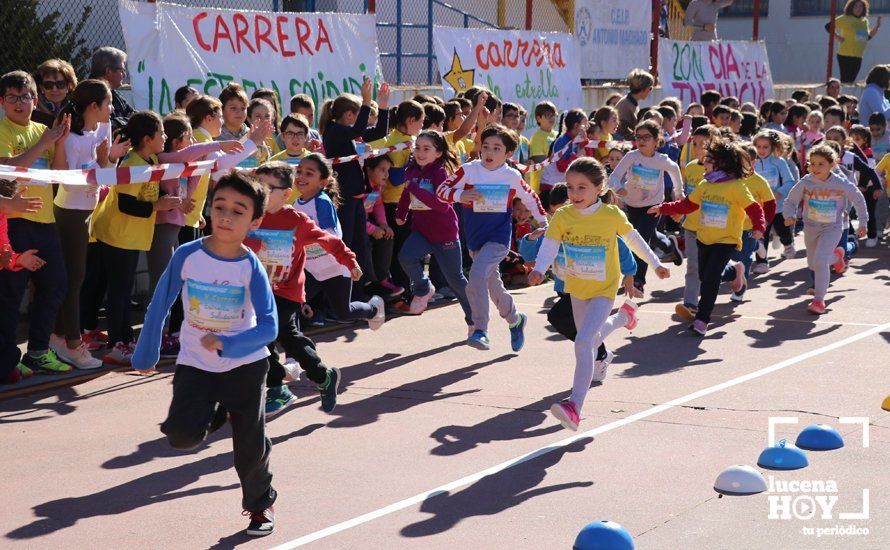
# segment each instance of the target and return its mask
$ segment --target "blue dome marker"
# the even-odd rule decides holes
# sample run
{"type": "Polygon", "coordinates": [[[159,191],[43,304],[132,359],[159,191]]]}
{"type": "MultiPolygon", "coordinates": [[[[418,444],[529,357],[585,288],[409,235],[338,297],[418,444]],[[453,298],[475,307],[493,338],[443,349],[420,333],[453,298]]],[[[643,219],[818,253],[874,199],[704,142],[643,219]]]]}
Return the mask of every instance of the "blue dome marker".
{"type": "Polygon", "coordinates": [[[791,470],[800,469],[808,466],[808,460],[805,453],[800,449],[794,445],[787,443],[784,439],[772,447],[766,448],[761,454],[757,462],[758,466],[769,469],[778,470],[791,470]]]}
{"type": "Polygon", "coordinates": [[[589,524],[583,528],[576,538],[573,546],[573,550],[634,550],[634,544],[632,538],[625,528],[617,523],[606,520],[595,522],[589,524]]]}
{"type": "Polygon", "coordinates": [[[837,430],[830,426],[822,424],[807,426],[801,431],[796,440],[796,445],[802,449],[813,450],[834,450],[844,447],[844,442],[842,436],[837,430]]]}

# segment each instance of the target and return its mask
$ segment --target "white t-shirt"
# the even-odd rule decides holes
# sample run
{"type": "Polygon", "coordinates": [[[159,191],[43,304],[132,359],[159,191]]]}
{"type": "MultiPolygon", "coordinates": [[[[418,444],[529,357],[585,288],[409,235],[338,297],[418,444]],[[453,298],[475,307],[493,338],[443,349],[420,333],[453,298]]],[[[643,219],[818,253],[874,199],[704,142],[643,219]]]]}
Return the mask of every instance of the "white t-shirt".
{"type": "Polygon", "coordinates": [[[609,181],[609,185],[613,190],[625,189],[628,193],[622,199],[625,204],[631,207],[647,207],[662,203],[665,199],[664,182],[664,174],[666,170],[670,175],[675,188],[681,190],[683,180],[678,166],[665,154],[656,152],[652,157],[646,157],[637,150],[633,150],[625,155],[611,175],[609,181]]]}
{"type": "MultiPolygon", "coordinates": [[[[66,158],[69,170],[98,168],[96,148],[105,138],[112,145],[111,125],[107,123],[100,123],[95,131],[84,131],[82,135],[70,133],[64,143],[66,158]]],[[[54,200],[55,205],[70,210],[94,210],[98,202],[98,186],[61,185],[54,200]]]]}

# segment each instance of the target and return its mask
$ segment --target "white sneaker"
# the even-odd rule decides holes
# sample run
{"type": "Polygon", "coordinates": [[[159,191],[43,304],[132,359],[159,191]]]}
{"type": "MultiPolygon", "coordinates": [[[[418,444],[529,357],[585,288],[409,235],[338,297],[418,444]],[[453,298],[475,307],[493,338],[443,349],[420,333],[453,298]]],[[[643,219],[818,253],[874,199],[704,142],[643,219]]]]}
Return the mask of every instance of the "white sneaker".
{"type": "Polygon", "coordinates": [[[876,246],[877,244],[877,239],[875,238],[870,238],[865,241],[865,246],[868,248],[872,248],[876,246]]]}
{"type": "Polygon", "coordinates": [[[435,302],[436,288],[430,283],[430,288],[428,293],[422,296],[416,295],[413,297],[409,307],[409,314],[414,315],[419,315],[426,310],[431,300],[435,302]]]}
{"type": "Polygon", "coordinates": [[[301,371],[299,363],[293,358],[286,357],[284,364],[282,365],[286,373],[284,380],[287,382],[298,382],[300,379],[300,371],[301,371]]]}
{"type": "Polygon", "coordinates": [[[786,246],[783,252],[782,253],[782,257],[786,259],[793,259],[796,254],[796,250],[793,243],[790,245],[786,246]]]}
{"type": "Polygon", "coordinates": [[[385,322],[385,301],[379,296],[374,295],[369,301],[369,305],[376,308],[377,312],[375,316],[368,320],[370,329],[374,331],[379,330],[385,322]]]}
{"type": "Polygon", "coordinates": [[[90,370],[99,368],[103,365],[103,361],[91,355],[85,344],[81,343],[77,348],[73,349],[68,348],[67,344],[54,350],[58,358],[62,361],[73,366],[78,369],[85,370],[90,370]]]}
{"type": "Polygon", "coordinates": [[[778,234],[774,233],[771,238],[771,247],[776,250],[780,249],[782,247],[780,238],[779,238],[778,234]]]}
{"type": "Polygon", "coordinates": [[[58,357],[59,355],[59,351],[67,348],[67,342],[64,338],[52,333],[49,340],[49,348],[55,352],[58,357]]]}
{"type": "Polygon", "coordinates": [[[769,267],[768,263],[756,263],[752,268],[752,273],[757,274],[765,274],[769,272],[769,267]]]}
{"type": "Polygon", "coordinates": [[[763,240],[758,241],[758,247],[756,253],[758,257],[762,258],[766,258],[767,256],[767,252],[768,252],[765,244],[763,240]]]}
{"type": "Polygon", "coordinates": [[[614,358],[614,354],[608,349],[606,356],[603,360],[599,361],[595,361],[595,364],[593,376],[593,382],[601,382],[605,379],[607,372],[609,366],[614,358]]]}

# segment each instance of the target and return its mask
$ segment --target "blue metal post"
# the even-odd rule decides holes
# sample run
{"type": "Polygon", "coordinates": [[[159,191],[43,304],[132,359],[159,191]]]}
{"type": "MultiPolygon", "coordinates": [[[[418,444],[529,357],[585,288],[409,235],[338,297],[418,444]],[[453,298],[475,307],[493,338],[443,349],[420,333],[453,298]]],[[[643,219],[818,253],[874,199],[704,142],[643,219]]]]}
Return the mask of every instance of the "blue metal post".
{"type": "Polygon", "coordinates": [[[306,0],[306,11],[311,13],[316,11],[315,0],[306,0]]]}
{"type": "Polygon", "coordinates": [[[397,0],[396,11],[396,79],[398,84],[402,84],[402,22],[402,0],[397,0]]]}
{"type": "Polygon", "coordinates": [[[428,0],[428,29],[427,52],[428,56],[427,61],[427,71],[428,75],[427,84],[432,85],[433,65],[434,56],[433,53],[433,21],[434,17],[433,12],[434,7],[433,0],[428,0]]]}
{"type": "Polygon", "coordinates": [[[279,4],[279,0],[273,0],[273,12],[277,12],[281,11],[278,9],[280,8],[279,4]]]}
{"type": "Polygon", "coordinates": [[[469,24],[469,14],[465,12],[463,15],[464,23],[464,28],[468,28],[469,24]]]}

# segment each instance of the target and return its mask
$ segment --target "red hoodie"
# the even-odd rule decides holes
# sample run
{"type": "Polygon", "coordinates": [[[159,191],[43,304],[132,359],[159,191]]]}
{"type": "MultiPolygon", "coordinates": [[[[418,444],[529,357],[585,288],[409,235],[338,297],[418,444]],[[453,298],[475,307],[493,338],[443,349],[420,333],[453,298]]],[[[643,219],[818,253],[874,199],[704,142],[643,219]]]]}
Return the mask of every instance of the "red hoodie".
{"type": "Polygon", "coordinates": [[[274,294],[297,303],[305,303],[305,275],[304,270],[306,258],[305,246],[318,245],[350,270],[356,266],[355,254],[337,237],[318,227],[309,216],[296,210],[291,205],[286,205],[275,213],[265,213],[259,230],[250,232],[244,243],[257,254],[267,271],[274,294]]]}

